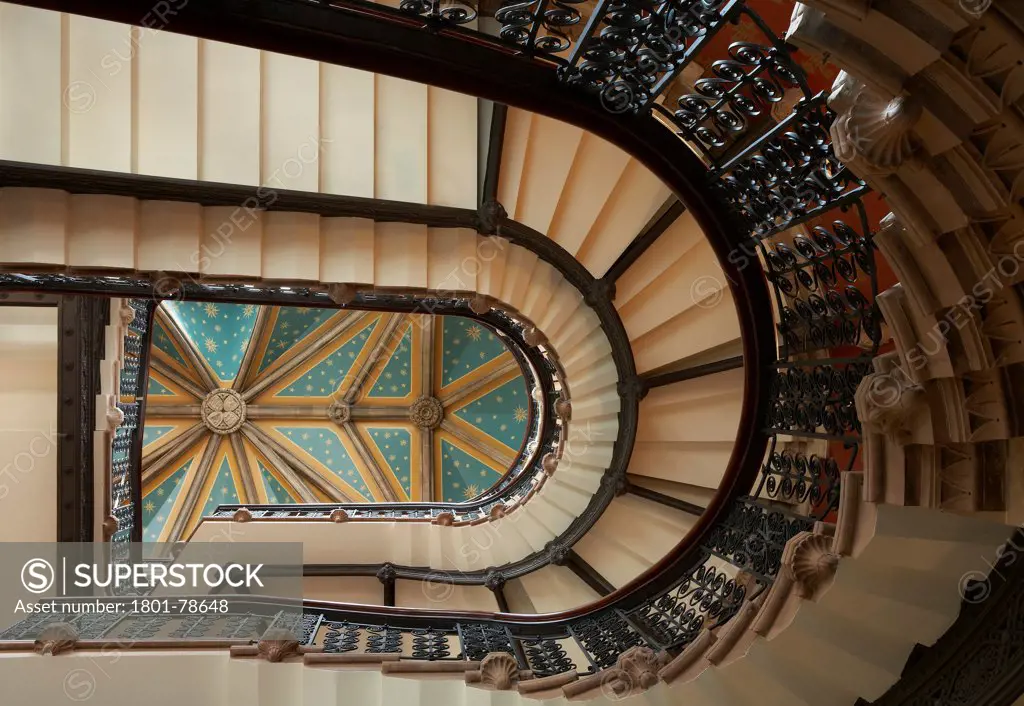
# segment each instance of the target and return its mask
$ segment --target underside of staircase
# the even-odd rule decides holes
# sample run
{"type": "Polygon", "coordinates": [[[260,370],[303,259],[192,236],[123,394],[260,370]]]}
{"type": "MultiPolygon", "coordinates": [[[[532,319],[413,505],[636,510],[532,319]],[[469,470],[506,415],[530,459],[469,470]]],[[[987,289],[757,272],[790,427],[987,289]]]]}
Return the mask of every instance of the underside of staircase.
{"type": "MultiPolygon", "coordinates": [[[[535,395],[552,424],[513,489],[484,504],[389,511],[328,503],[287,511],[255,508],[255,496],[178,523],[187,542],[302,542],[306,626],[298,640],[274,631],[275,616],[153,620],[136,614],[119,621],[27,620],[0,633],[0,678],[18,684],[15,704],[98,698],[97,703],[303,703],[516,704],[526,700],[709,706],[976,703],[1010,706],[1024,646],[1011,569],[1024,510],[1024,312],[1019,188],[1024,17],[1013,3],[979,8],[947,0],[818,0],[796,5],[786,34],[766,2],[684,3],[698,27],[676,58],[641,81],[596,49],[598,28],[624,21],[612,3],[566,3],[522,35],[510,3],[471,21],[430,5],[254,3],[244,19],[231,1],[192,9],[156,30],[123,22],[132,8],[71,10],[54,2],[0,5],[0,283],[3,288],[114,296],[104,326],[94,434],[98,493],[96,527],[117,544],[135,536],[130,448],[145,394],[137,379],[153,300],[183,298],[375,310],[439,312],[501,322],[552,383],[535,395]],[[972,646],[997,612],[1008,614],[997,651],[972,646]],[[487,49],[510,83],[488,85],[473,57],[487,49]],[[358,37],[372,28],[399,44],[409,37],[408,56],[358,37]],[[557,13],[581,13],[570,30],[557,13]],[[210,17],[235,23],[219,34],[210,17]]],[[[664,19],[671,2],[643,11],[664,19]]]]}

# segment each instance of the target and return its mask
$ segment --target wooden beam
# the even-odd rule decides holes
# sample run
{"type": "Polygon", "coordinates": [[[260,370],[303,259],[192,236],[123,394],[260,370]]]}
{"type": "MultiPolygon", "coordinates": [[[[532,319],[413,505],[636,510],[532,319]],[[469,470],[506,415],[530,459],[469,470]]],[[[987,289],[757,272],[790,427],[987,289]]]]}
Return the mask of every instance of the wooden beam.
{"type": "Polygon", "coordinates": [[[674,497],[669,495],[628,482],[626,488],[626,492],[686,513],[698,516],[702,515],[706,508],[674,497]]]}
{"type": "Polygon", "coordinates": [[[744,356],[737,356],[701,365],[665,373],[643,375],[640,379],[645,391],[653,388],[676,383],[731,370],[742,368],[744,364],[744,356]]]}
{"type": "Polygon", "coordinates": [[[568,556],[566,562],[567,567],[590,587],[601,596],[606,596],[615,591],[615,587],[588,563],[584,560],[573,550],[569,550],[568,556]]]}
{"type": "Polygon", "coordinates": [[[508,107],[501,103],[494,103],[492,113],[488,143],[488,147],[481,199],[481,203],[495,202],[497,198],[501,161],[502,161],[504,136],[507,119],[508,107]]]}
{"type": "MultiPolygon", "coordinates": [[[[227,206],[238,208],[240,204],[258,203],[258,209],[270,211],[313,213],[326,217],[353,217],[388,222],[400,222],[442,228],[476,228],[477,216],[476,210],[426,204],[282,189],[228,184],[40,164],[36,163],[0,160],[0,186],[16,186],[64,190],[76,194],[104,194],[128,196],[139,199],[195,202],[205,206],[227,206]]],[[[139,25],[140,15],[127,23],[139,25]]]]}

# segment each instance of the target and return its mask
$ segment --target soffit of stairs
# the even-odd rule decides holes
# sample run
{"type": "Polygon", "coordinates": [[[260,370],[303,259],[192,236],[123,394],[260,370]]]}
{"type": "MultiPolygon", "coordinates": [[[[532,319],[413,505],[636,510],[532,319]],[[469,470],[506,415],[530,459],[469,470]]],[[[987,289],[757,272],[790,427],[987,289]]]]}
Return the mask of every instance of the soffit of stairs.
{"type": "MultiPolygon", "coordinates": [[[[607,293],[602,295],[601,289],[594,286],[594,281],[578,263],[545,238],[516,224],[508,222],[501,224],[502,234],[511,237],[514,242],[528,242],[534,245],[546,259],[557,259],[563,263],[574,284],[584,283],[582,288],[588,297],[596,301],[599,316],[603,315],[600,308],[605,307],[603,318],[614,323],[618,316],[607,300],[607,293]]],[[[617,356],[616,363],[620,370],[620,377],[625,379],[626,385],[623,389],[628,400],[631,389],[635,395],[641,387],[636,385],[634,376],[629,371],[631,367],[628,355],[621,354],[623,348],[613,340],[613,352],[617,356]],[[627,373],[623,376],[624,365],[627,373]]],[[[745,463],[748,468],[752,467],[754,458],[760,458],[757,452],[746,455],[745,463]]],[[[628,414],[619,435],[629,437],[628,414]]],[[[616,453],[623,458],[628,457],[628,449],[619,444],[616,453]]],[[[758,299],[754,297],[741,305],[748,311],[756,305],[749,303],[758,299]]],[[[580,522],[574,531],[578,537],[587,524],[580,522]]],[[[442,217],[449,217],[452,213],[452,209],[445,211],[442,217]]],[[[712,507],[712,515],[720,508],[716,505],[712,507]]],[[[680,163],[674,162],[674,170],[678,171],[680,163]]],[[[610,333],[615,334],[616,327],[612,324],[610,333]]],[[[135,179],[135,185],[139,184],[141,180],[135,179]]],[[[744,417],[750,425],[750,418],[744,417]]],[[[284,194],[285,199],[292,195],[284,194]]],[[[753,443],[757,443],[755,434],[753,443]]],[[[719,247],[721,253],[724,246],[719,247]]],[[[620,340],[625,343],[624,336],[620,340]]]]}
{"type": "MultiPolygon", "coordinates": [[[[664,178],[668,176],[676,191],[687,193],[686,203],[702,225],[712,224],[710,232],[720,234],[713,241],[721,259],[725,262],[729,247],[725,224],[713,207],[714,203],[700,186],[702,182],[700,164],[680,152],[677,144],[670,143],[652,129],[645,119],[611,119],[597,112],[589,114],[568,103],[562,103],[566,117],[575,122],[589,122],[594,129],[620,144],[630,146],[664,178]],[[645,133],[645,140],[637,136],[645,133]],[[696,209],[690,204],[699,204],[696,209]]],[[[744,336],[747,359],[754,362],[748,367],[748,396],[756,402],[744,414],[740,438],[751,446],[736,456],[730,468],[755,468],[760,461],[764,438],[754,431],[754,421],[759,415],[765,399],[763,384],[756,370],[759,366],[755,363],[769,356],[770,346],[765,345],[771,338],[769,317],[755,315],[768,300],[766,296],[757,296],[764,288],[764,282],[750,272],[730,265],[725,269],[738,288],[749,293],[740,302],[741,323],[745,332],[760,331],[760,336],[744,336]]],[[[549,95],[554,100],[544,105],[557,113],[560,99],[554,98],[563,90],[551,85],[549,76],[532,88],[541,87],[539,95],[549,95]]],[[[724,499],[702,521],[705,531],[725,504],[724,499]]],[[[506,231],[524,239],[532,237],[512,224],[502,224],[508,226],[506,231]]],[[[515,61],[515,70],[524,76],[535,72],[524,64],[515,61]]],[[[483,93],[493,93],[494,87],[479,84],[483,93]]],[[[469,76],[469,84],[478,80],[469,76]]],[[[351,30],[351,22],[344,25],[351,30]]],[[[633,382],[631,375],[626,382],[633,382]]]]}

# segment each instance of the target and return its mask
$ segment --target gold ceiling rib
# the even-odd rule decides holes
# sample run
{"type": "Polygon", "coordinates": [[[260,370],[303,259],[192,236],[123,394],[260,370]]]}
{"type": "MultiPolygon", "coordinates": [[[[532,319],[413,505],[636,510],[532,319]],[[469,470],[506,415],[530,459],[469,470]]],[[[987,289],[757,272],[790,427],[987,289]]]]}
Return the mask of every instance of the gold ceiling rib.
{"type": "Polygon", "coordinates": [[[440,428],[455,438],[471,447],[477,448],[487,456],[506,470],[510,469],[515,460],[515,455],[510,453],[499,444],[494,442],[480,434],[478,438],[471,436],[451,420],[446,418],[441,423],[440,428]]]}
{"type": "Polygon", "coordinates": [[[380,492],[384,501],[389,502],[396,502],[400,499],[377,462],[361,435],[352,422],[347,422],[341,427],[362,461],[368,469],[373,480],[380,492]]]}
{"type": "MultiPolygon", "coordinates": [[[[157,321],[158,320],[177,346],[182,351],[200,379],[200,382],[206,386],[208,391],[216,390],[220,386],[204,361],[198,354],[175,318],[169,314],[163,306],[156,308],[157,321]]],[[[200,399],[206,396],[201,394],[200,399]]]]}
{"type": "Polygon", "coordinates": [[[442,405],[446,408],[450,407],[468,398],[509,373],[520,371],[519,364],[510,354],[506,353],[509,358],[493,371],[465,386],[441,398],[442,405]]]}
{"type": "Polygon", "coordinates": [[[175,513],[171,530],[167,537],[166,541],[172,543],[181,540],[200,499],[200,494],[204,487],[209,476],[218,450],[220,445],[221,437],[216,435],[209,436],[198,465],[192,473],[194,479],[189,485],[183,502],[179,510],[175,513]]]}
{"type": "Polygon", "coordinates": [[[240,434],[231,434],[229,437],[230,444],[238,466],[239,472],[242,482],[245,497],[253,499],[257,498],[257,488],[251,465],[242,443],[242,438],[240,434]]]}
{"type": "Polygon", "coordinates": [[[196,404],[179,405],[175,404],[173,405],[161,405],[154,408],[155,416],[174,418],[200,418],[202,405],[196,404]]]}
{"type": "Polygon", "coordinates": [[[301,366],[314,356],[323,351],[321,346],[314,345],[315,341],[334,341],[366,318],[368,312],[356,311],[343,312],[339,320],[320,336],[314,337],[310,336],[304,347],[295,355],[277,368],[261,378],[254,381],[252,386],[241,392],[243,399],[247,402],[251,401],[301,366]]]}
{"type": "Polygon", "coordinates": [[[197,399],[200,400],[204,399],[206,392],[204,391],[193,382],[180,374],[168,365],[155,357],[151,357],[151,365],[154,370],[197,399]]]}
{"type": "MultiPolygon", "coordinates": [[[[278,454],[273,446],[264,442],[263,438],[256,433],[257,428],[247,421],[241,428],[241,432],[258,451],[263,454],[274,467],[297,492],[301,501],[307,503],[316,503],[320,500],[308,487],[299,473],[282,458],[278,454]]],[[[344,497],[338,490],[337,495],[344,497]]]]}
{"type": "Polygon", "coordinates": [[[143,450],[142,479],[143,485],[150,483],[167,467],[193,446],[199,442],[206,429],[205,425],[201,422],[197,422],[164,445],[148,454],[143,450]]]}
{"type": "MultiPolygon", "coordinates": [[[[421,396],[428,397],[435,395],[435,368],[434,361],[436,356],[435,345],[435,317],[426,317],[421,328],[421,344],[420,348],[421,362],[421,396]]],[[[434,429],[421,427],[420,476],[422,497],[431,498],[435,497],[433,445],[434,441],[434,429]]]]}
{"type": "Polygon", "coordinates": [[[253,330],[250,335],[239,370],[232,384],[232,389],[240,393],[251,372],[257,359],[257,350],[271,315],[272,308],[268,307],[259,307],[253,330]]]}
{"type": "MultiPolygon", "coordinates": [[[[351,496],[333,483],[329,477],[303,461],[300,457],[293,453],[277,440],[250,422],[246,422],[241,429],[248,431],[246,435],[248,439],[258,438],[280,458],[293,468],[302,479],[325,494],[331,502],[361,502],[360,498],[351,496]]],[[[304,502],[317,502],[318,500],[304,500],[304,502]]]]}
{"type": "Polygon", "coordinates": [[[358,367],[352,376],[350,383],[342,398],[345,403],[351,405],[358,397],[371,372],[376,366],[388,344],[398,328],[406,318],[395,314],[383,314],[382,321],[386,318],[380,334],[370,350],[367,358],[363,365],[358,367]]]}

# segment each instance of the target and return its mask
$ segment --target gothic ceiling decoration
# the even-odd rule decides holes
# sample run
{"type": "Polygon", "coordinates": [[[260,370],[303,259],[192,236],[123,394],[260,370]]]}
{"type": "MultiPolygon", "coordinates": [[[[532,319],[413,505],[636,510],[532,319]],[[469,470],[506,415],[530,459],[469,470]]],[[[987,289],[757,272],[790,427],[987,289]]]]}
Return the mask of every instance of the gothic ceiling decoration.
{"type": "Polygon", "coordinates": [[[452,316],[198,302],[166,302],[156,309],[143,440],[143,524],[145,541],[178,541],[221,503],[278,504],[320,502],[464,501],[476,497],[498,482],[516,462],[531,422],[532,407],[522,370],[502,335],[475,320],[452,316]]]}

